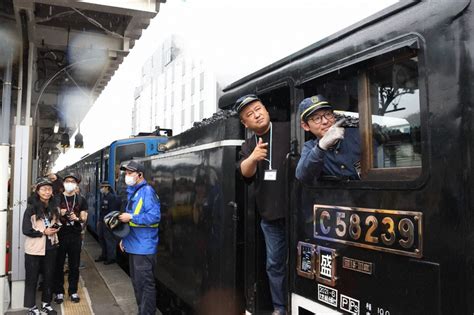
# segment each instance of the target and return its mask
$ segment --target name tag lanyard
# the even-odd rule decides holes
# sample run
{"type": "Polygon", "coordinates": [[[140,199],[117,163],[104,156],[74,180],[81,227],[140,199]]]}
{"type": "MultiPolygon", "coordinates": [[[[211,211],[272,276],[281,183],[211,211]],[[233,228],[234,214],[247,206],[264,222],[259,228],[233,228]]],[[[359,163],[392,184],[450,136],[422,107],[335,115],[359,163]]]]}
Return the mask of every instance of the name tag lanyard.
{"type": "MultiPolygon", "coordinates": [[[[273,170],[272,167],[272,123],[270,123],[270,138],[269,151],[270,151],[269,155],[269,159],[263,159],[268,162],[269,162],[269,166],[268,170],[265,170],[264,175],[264,180],[269,180],[274,181],[276,180],[277,170],[273,170]]],[[[258,144],[257,135],[255,135],[256,145],[258,144]]]]}
{"type": "MultiPolygon", "coordinates": [[[[73,203],[71,209],[69,207],[68,201],[66,196],[64,195],[63,195],[64,197],[67,209],[67,212],[70,213],[73,211],[74,211],[74,209],[76,198],[76,194],[74,194],[73,203]]],[[[68,219],[68,225],[73,225],[73,223],[71,223],[68,219]]]]}

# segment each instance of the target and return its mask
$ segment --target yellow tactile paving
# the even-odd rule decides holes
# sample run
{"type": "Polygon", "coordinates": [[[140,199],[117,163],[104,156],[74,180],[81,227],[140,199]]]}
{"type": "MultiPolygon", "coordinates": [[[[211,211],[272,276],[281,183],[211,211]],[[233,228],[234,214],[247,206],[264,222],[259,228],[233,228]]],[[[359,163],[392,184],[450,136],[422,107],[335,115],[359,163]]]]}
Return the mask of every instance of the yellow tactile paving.
{"type": "MultiPolygon", "coordinates": [[[[67,294],[64,295],[64,301],[61,305],[61,311],[63,315],[74,315],[78,314],[85,315],[93,315],[94,313],[92,309],[90,300],[87,289],[83,285],[81,278],[78,284],[78,294],[80,298],[80,303],[74,303],[70,300],[70,296],[67,294]]],[[[67,275],[66,273],[64,284],[65,292],[68,292],[68,286],[67,275]]]]}

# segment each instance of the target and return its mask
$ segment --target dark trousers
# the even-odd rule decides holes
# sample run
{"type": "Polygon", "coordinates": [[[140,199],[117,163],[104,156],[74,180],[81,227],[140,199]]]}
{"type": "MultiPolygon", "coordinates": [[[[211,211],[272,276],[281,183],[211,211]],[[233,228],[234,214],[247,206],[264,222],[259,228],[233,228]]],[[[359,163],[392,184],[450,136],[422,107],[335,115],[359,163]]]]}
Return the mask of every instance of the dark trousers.
{"type": "Polygon", "coordinates": [[[77,293],[79,276],[79,270],[81,247],[82,240],[80,235],[71,234],[64,237],[59,240],[59,245],[57,257],[57,263],[58,269],[56,273],[55,290],[56,295],[60,293],[64,294],[64,266],[66,254],[68,258],[68,266],[69,270],[68,275],[68,282],[69,286],[68,291],[69,295],[77,293]]]}
{"type": "Polygon", "coordinates": [[[129,254],[129,258],[130,274],[139,311],[138,315],[154,315],[156,311],[156,292],[154,272],[156,264],[156,254],[148,255],[129,254]]]}
{"type": "Polygon", "coordinates": [[[45,256],[40,256],[25,254],[25,280],[24,303],[25,308],[32,308],[36,303],[36,295],[38,278],[41,270],[43,275],[42,302],[50,303],[52,298],[52,288],[54,279],[54,275],[56,272],[56,263],[57,249],[46,250],[45,256]]]}
{"type": "Polygon", "coordinates": [[[286,277],[287,251],[285,228],[285,221],[281,219],[273,221],[267,221],[262,219],[261,223],[261,227],[264,235],[266,247],[266,269],[269,280],[270,291],[274,308],[284,310],[286,309],[287,299],[286,277]]]}
{"type": "Polygon", "coordinates": [[[107,228],[102,220],[101,219],[98,223],[98,236],[100,245],[102,250],[100,256],[108,261],[117,259],[116,258],[116,250],[117,242],[114,236],[111,231],[107,228]]]}

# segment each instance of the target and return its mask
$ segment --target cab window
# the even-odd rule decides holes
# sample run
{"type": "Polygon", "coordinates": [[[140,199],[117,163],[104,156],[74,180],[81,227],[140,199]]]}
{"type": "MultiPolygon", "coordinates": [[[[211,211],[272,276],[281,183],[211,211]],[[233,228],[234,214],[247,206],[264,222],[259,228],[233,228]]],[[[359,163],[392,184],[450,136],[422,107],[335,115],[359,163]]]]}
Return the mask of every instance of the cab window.
{"type": "MultiPolygon", "coordinates": [[[[334,71],[306,82],[302,86],[305,98],[318,94],[325,96],[332,105],[338,119],[345,118],[344,128],[357,128],[359,132],[361,141],[361,157],[360,180],[385,180],[389,179],[408,180],[413,180],[421,175],[422,159],[420,116],[419,69],[418,49],[403,47],[368,59],[360,58],[361,62],[352,62],[348,67],[339,67],[334,71]]],[[[305,140],[312,138],[311,134],[305,132],[305,140]]]]}

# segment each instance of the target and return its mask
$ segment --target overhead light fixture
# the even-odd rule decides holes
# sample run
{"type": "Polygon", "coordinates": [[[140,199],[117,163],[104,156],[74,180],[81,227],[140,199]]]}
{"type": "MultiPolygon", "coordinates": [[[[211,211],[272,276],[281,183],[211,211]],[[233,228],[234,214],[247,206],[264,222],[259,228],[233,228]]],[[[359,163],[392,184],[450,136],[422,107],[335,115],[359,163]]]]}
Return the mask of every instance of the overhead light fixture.
{"type": "Polygon", "coordinates": [[[59,122],[56,122],[54,126],[54,133],[58,133],[59,129],[59,122]]]}
{"type": "Polygon", "coordinates": [[[75,138],[75,142],[74,147],[77,148],[83,148],[84,146],[82,133],[81,135],[80,131],[76,134],[75,138]]]}
{"type": "Polygon", "coordinates": [[[51,155],[52,151],[50,149],[48,152],[48,155],[51,155]]]}
{"type": "Polygon", "coordinates": [[[66,132],[61,135],[61,139],[60,143],[62,148],[68,148],[70,147],[69,134],[66,132]]]}

